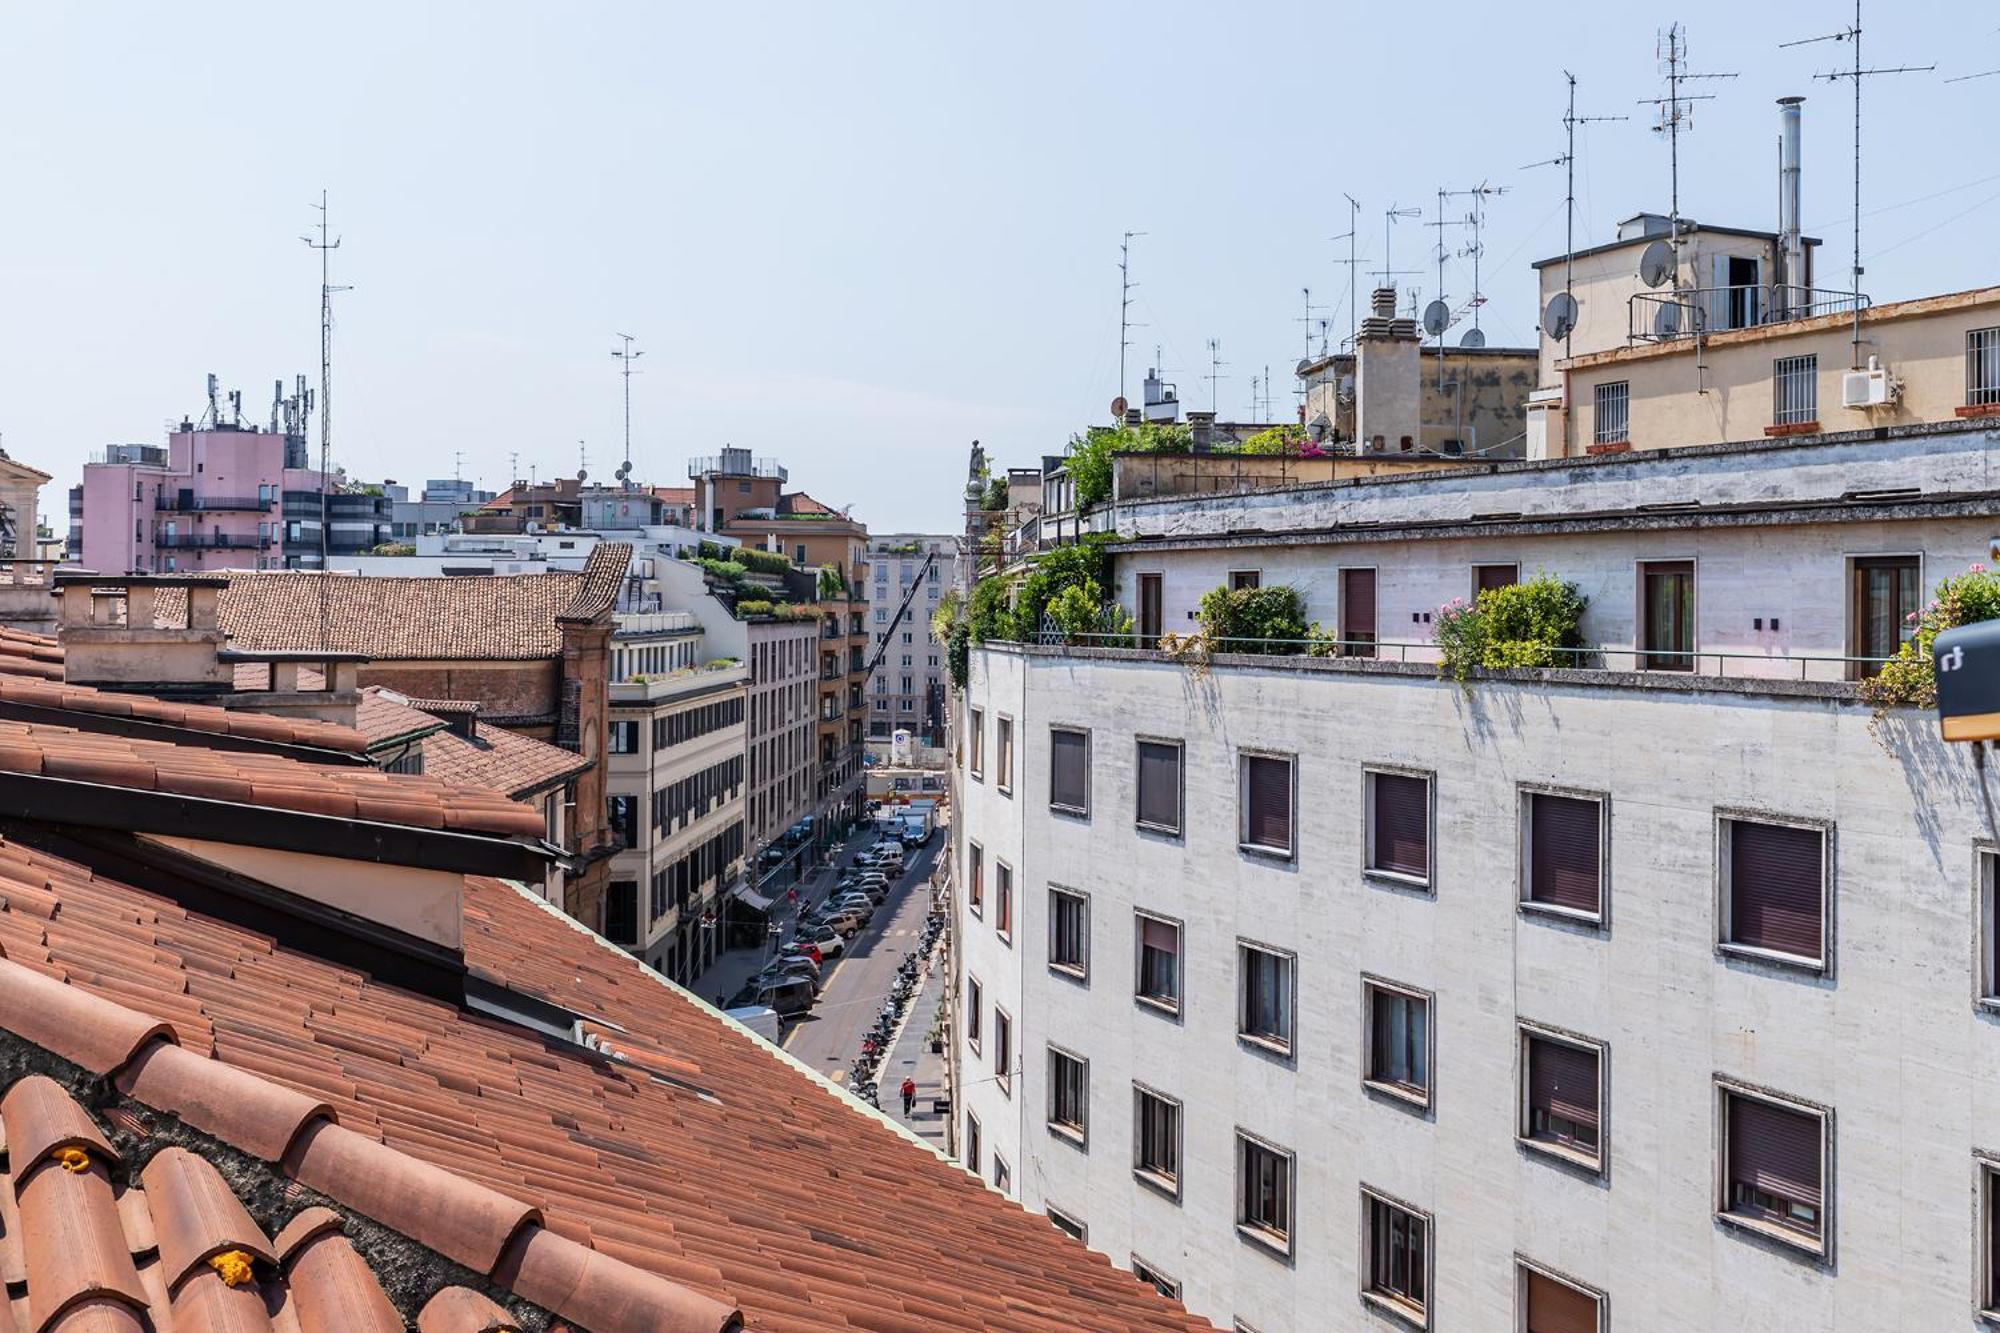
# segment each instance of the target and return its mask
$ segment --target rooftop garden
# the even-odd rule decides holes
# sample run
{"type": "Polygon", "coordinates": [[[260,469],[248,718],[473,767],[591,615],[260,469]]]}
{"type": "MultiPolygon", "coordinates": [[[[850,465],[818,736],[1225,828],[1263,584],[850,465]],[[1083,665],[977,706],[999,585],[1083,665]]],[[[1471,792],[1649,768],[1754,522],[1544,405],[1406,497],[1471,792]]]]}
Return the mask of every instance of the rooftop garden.
{"type": "MultiPolygon", "coordinates": [[[[1142,453],[1185,454],[1193,452],[1192,428],[1182,423],[1142,423],[1135,425],[1092,427],[1070,441],[1064,467],[1075,483],[1077,507],[1084,508],[1111,498],[1113,459],[1118,454],[1142,453]]],[[[1206,452],[1217,455],[1251,455],[1314,458],[1328,457],[1331,453],[1313,441],[1304,426],[1281,423],[1238,442],[1227,438],[1214,441],[1206,452]]]]}

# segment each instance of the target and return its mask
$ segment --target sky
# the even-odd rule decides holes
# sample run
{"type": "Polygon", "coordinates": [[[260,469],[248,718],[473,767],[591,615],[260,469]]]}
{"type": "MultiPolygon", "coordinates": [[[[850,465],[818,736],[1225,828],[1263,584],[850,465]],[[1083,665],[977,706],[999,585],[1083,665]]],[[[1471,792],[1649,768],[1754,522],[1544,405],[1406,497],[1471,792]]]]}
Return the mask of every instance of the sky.
{"type": "MultiPolygon", "coordinates": [[[[631,383],[634,475],[683,485],[689,459],[733,443],[788,465],[792,482],[883,531],[955,531],[971,441],[1001,464],[1032,465],[1107,412],[1119,386],[1119,238],[1133,230],[1129,397],[1156,354],[1187,407],[1209,406],[1209,339],[1221,345],[1217,405],[1226,419],[1250,416],[1252,377],[1275,379],[1274,412],[1290,413],[1290,365],[1347,326],[1348,193],[1359,199],[1359,268],[1382,267],[1386,208],[1420,207],[1425,218],[1395,222],[1390,259],[1431,299],[1436,190],[1489,184],[1482,269],[1488,342],[1530,346],[1537,314],[1531,259],[1563,252],[1564,172],[1525,165],[1563,152],[1564,69],[1578,76],[1578,113],[1633,118],[1578,129],[1576,243],[1606,240],[1624,215],[1668,208],[1668,152],[1639,99],[1658,96],[1657,25],[1685,22],[1694,70],[1740,74],[1705,84],[1680,156],[1683,214],[1731,226],[1775,227],[1775,97],[1803,93],[1805,229],[1826,239],[1821,279],[1847,263],[1853,214],[1850,87],[1812,77],[1849,61],[1845,42],[1780,50],[1780,42],[1844,29],[1854,12],[1838,3],[1686,3],[1676,9],[1558,4],[1009,3],[534,4],[92,4],[0,6],[0,448],[55,475],[43,512],[56,517],[89,452],[112,442],[161,442],[169,422],[201,414],[210,371],[265,419],[273,380],[318,372],[319,266],[303,242],[324,188],[338,238],[332,458],[361,480],[464,476],[500,488],[511,473],[610,475],[624,450],[618,333],[644,352],[631,383]]],[[[1936,72],[1871,79],[1864,90],[1863,289],[1880,301],[1995,282],[2000,164],[1968,149],[1968,130],[2000,115],[2000,79],[1944,80],[2000,67],[2000,20],[1987,3],[1872,3],[1863,53],[1868,65],[1937,64],[1936,72]]],[[[1454,253],[1444,283],[1454,305],[1471,296],[1470,260],[1454,253]]]]}

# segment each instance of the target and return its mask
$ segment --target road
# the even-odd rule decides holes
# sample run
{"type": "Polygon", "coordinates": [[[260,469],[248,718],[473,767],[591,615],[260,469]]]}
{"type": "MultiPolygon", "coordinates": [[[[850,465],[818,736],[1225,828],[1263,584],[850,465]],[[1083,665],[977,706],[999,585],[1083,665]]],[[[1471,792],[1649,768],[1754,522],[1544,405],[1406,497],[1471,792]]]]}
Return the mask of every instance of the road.
{"type": "MultiPolygon", "coordinates": [[[[890,897],[835,961],[812,1013],[789,1027],[781,1043],[788,1052],[836,1081],[845,1082],[849,1065],[859,1053],[862,1034],[872,1025],[889,996],[902,958],[919,948],[928,907],[927,880],[945,836],[940,832],[909,855],[905,872],[892,887],[890,897]]],[[[916,1015],[911,1022],[926,1022],[928,1016],[916,1015]]],[[[853,844],[853,851],[868,844],[853,844]]]]}

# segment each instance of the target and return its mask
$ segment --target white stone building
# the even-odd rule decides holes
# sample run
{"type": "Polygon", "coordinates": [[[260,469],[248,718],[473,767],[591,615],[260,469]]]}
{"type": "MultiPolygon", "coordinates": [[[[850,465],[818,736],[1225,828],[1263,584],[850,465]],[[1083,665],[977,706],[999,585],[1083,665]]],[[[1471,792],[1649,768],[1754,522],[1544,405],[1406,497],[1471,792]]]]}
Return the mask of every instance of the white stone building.
{"type": "Polygon", "coordinates": [[[930,618],[944,592],[957,586],[959,538],[949,535],[898,533],[871,536],[868,557],[872,570],[867,624],[873,651],[883,655],[866,688],[869,741],[884,747],[897,730],[908,730],[918,745],[942,747],[948,679],[944,646],[930,634],[930,618]],[[916,590],[901,621],[896,618],[913,586],[916,590]]]}

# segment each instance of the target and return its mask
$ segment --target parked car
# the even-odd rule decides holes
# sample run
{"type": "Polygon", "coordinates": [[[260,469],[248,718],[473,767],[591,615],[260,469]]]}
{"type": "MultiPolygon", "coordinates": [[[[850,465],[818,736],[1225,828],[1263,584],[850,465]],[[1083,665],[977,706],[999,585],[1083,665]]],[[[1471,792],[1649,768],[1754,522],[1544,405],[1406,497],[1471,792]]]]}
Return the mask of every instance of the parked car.
{"type": "Polygon", "coordinates": [[[804,981],[810,988],[815,998],[823,987],[817,974],[809,971],[784,965],[780,963],[774,963],[755,976],[752,980],[761,984],[776,985],[795,980],[804,981]]]}
{"type": "Polygon", "coordinates": [[[844,950],[844,941],[840,933],[820,919],[801,920],[795,934],[795,939],[806,941],[821,952],[823,959],[834,957],[844,950]]]}
{"type": "Polygon", "coordinates": [[[879,870],[867,870],[853,876],[849,884],[854,887],[861,887],[872,883],[886,887],[891,881],[891,876],[887,872],[879,870]]]}
{"type": "Polygon", "coordinates": [[[872,916],[877,906],[876,900],[858,891],[852,891],[832,899],[829,905],[837,911],[853,911],[861,914],[865,917],[872,916]]]}
{"type": "Polygon", "coordinates": [[[781,1018],[773,1008],[759,1005],[724,1010],[726,1017],[733,1019],[766,1040],[775,1043],[781,1038],[781,1018]]]}
{"type": "Polygon", "coordinates": [[[838,885],[833,896],[837,898],[843,896],[858,893],[866,895],[879,905],[888,896],[889,888],[886,882],[877,878],[868,878],[838,885]]]}
{"type": "Polygon", "coordinates": [[[827,919],[827,924],[846,938],[852,938],[868,921],[868,913],[850,908],[843,908],[831,914],[827,919]]]}
{"type": "Polygon", "coordinates": [[[778,952],[772,963],[767,965],[766,970],[781,964],[788,968],[796,968],[809,971],[816,979],[820,977],[822,969],[818,961],[802,951],[788,946],[778,952]]]}
{"type": "Polygon", "coordinates": [[[782,951],[784,955],[797,954],[810,959],[815,965],[824,966],[824,954],[814,942],[796,939],[786,945],[782,951]]]}
{"type": "Polygon", "coordinates": [[[794,1017],[810,1012],[814,997],[811,984],[802,977],[772,982],[755,979],[745,985],[731,1001],[730,1008],[761,1006],[772,1010],[781,1017],[794,1017]]]}

